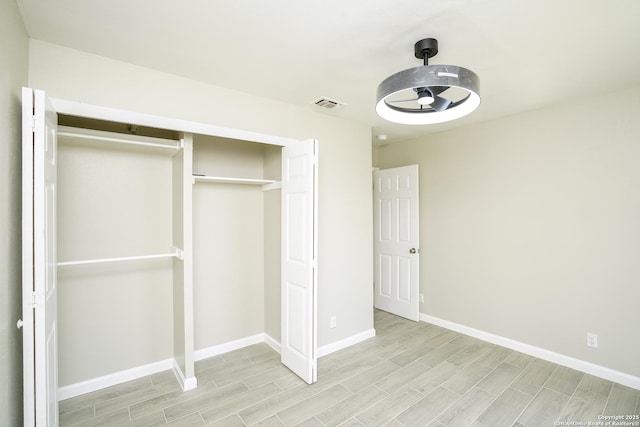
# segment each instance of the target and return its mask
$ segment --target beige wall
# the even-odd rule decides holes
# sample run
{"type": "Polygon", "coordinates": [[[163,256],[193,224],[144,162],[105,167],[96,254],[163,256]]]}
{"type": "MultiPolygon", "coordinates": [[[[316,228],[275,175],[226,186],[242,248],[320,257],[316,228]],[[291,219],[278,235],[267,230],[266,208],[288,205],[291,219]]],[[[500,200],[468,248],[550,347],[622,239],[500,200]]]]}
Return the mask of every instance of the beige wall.
{"type": "MultiPolygon", "coordinates": [[[[58,258],[60,262],[91,259],[169,253],[172,242],[172,152],[157,152],[146,149],[119,149],[60,136],[58,150],[58,258]]],[[[60,387],[172,357],[172,265],[169,259],[58,267],[58,314],[59,336],[58,378],[60,387]]]]}
{"type": "MultiPolygon", "coordinates": [[[[264,214],[264,332],[279,343],[281,339],[281,284],[281,190],[277,189],[263,192],[264,214]]],[[[281,179],[282,149],[264,145],[264,179],[281,179]]]]}
{"type": "Polygon", "coordinates": [[[211,124],[298,139],[315,138],[319,140],[319,198],[318,345],[323,346],[373,328],[372,303],[372,282],[371,155],[369,127],[303,108],[209,85],[38,41],[30,40],[30,86],[45,90],[50,97],[211,124]],[[338,328],[329,329],[329,316],[337,316],[338,328]]]}
{"type": "MultiPolygon", "coordinates": [[[[260,186],[199,182],[193,187],[194,309],[195,350],[199,350],[264,332],[264,218],[263,195],[260,186]]],[[[194,173],[218,176],[261,179],[263,175],[263,152],[261,144],[250,143],[211,137],[195,136],[194,141],[194,173]]]]}
{"type": "Polygon", "coordinates": [[[415,141],[388,145],[378,150],[378,166],[385,168],[418,163],[420,167],[421,269],[420,287],[426,298],[420,308],[423,313],[603,366],[635,376],[640,376],[639,306],[640,294],[640,166],[640,86],[624,91],[437,134],[415,141]],[[585,346],[587,331],[599,334],[599,349],[592,349],[585,346]]]}
{"type": "Polygon", "coordinates": [[[16,328],[16,322],[21,316],[21,138],[21,87],[27,85],[28,59],[28,38],[16,5],[14,1],[1,1],[0,6],[0,237],[0,409],[0,425],[13,426],[22,425],[22,331],[16,328]]]}

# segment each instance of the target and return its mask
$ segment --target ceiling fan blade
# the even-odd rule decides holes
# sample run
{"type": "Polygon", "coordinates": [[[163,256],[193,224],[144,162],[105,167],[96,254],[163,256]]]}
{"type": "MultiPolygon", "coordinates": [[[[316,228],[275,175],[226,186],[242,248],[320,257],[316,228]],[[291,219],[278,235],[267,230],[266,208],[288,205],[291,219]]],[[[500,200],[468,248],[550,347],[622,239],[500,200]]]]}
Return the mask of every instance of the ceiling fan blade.
{"type": "Polygon", "coordinates": [[[434,97],[436,97],[443,92],[450,88],[449,86],[430,86],[429,89],[434,97]]]}
{"type": "Polygon", "coordinates": [[[435,111],[440,112],[446,110],[452,102],[451,100],[438,96],[434,96],[434,101],[435,102],[431,103],[431,106],[435,111]]]}
{"type": "Polygon", "coordinates": [[[415,98],[407,99],[403,99],[397,100],[393,99],[385,101],[388,103],[408,102],[415,102],[419,99],[416,97],[415,98]]]}

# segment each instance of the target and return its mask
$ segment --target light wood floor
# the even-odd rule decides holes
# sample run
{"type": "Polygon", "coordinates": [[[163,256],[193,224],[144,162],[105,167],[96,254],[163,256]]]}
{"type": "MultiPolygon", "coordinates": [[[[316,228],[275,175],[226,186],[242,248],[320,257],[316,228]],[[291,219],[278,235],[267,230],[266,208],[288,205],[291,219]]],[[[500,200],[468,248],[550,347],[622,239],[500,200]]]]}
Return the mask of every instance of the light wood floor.
{"type": "Polygon", "coordinates": [[[167,371],[60,402],[60,426],[130,425],[152,426],[169,424],[179,426],[219,425],[304,426],[437,426],[448,425],[481,427],[570,425],[556,421],[579,422],[598,421],[598,415],[636,415],[640,413],[640,391],[591,376],[432,325],[407,321],[378,310],[375,314],[376,337],[320,359],[318,383],[308,386],[280,364],[278,354],[265,344],[256,345],[198,362],[196,368],[199,388],[188,392],[180,391],[172,372],[167,371]]]}

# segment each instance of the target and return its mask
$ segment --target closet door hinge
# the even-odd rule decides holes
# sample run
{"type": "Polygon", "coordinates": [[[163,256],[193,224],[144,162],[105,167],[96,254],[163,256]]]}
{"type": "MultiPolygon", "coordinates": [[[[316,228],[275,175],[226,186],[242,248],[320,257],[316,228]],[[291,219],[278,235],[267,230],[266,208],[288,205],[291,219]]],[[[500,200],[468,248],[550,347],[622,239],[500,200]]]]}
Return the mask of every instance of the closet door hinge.
{"type": "Polygon", "coordinates": [[[36,116],[34,115],[32,115],[31,120],[31,128],[32,132],[35,132],[36,130],[36,116]]]}
{"type": "Polygon", "coordinates": [[[32,308],[36,308],[38,305],[37,297],[38,297],[37,291],[36,293],[35,291],[31,293],[31,306],[32,308]]]}

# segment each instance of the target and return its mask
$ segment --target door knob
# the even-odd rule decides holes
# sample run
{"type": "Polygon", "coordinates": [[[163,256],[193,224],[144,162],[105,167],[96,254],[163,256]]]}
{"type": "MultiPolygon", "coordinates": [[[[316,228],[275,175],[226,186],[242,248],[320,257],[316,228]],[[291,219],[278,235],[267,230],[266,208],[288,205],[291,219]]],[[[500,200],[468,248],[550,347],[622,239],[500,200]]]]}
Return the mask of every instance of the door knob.
{"type": "Polygon", "coordinates": [[[412,248],[408,251],[412,254],[418,253],[418,250],[416,248],[412,248]]]}

